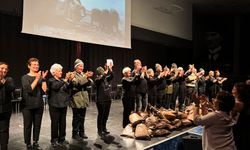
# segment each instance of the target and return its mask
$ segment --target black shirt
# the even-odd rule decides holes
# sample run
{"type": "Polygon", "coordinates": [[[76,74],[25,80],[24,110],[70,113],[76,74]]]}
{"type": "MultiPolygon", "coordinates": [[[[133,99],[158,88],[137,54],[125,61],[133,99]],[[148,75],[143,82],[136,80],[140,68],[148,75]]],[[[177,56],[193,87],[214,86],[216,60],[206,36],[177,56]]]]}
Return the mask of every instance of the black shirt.
{"type": "Polygon", "coordinates": [[[2,113],[12,111],[11,103],[12,97],[12,92],[13,92],[15,88],[13,79],[11,77],[7,77],[5,82],[3,85],[0,81],[0,113],[2,113]]]}
{"type": "Polygon", "coordinates": [[[42,97],[44,93],[42,89],[42,80],[40,79],[37,84],[36,86],[32,91],[31,85],[35,79],[36,78],[35,76],[25,75],[21,77],[22,87],[22,96],[23,100],[21,104],[22,104],[22,107],[29,109],[31,109],[43,107],[44,102],[43,101],[42,97]]]}

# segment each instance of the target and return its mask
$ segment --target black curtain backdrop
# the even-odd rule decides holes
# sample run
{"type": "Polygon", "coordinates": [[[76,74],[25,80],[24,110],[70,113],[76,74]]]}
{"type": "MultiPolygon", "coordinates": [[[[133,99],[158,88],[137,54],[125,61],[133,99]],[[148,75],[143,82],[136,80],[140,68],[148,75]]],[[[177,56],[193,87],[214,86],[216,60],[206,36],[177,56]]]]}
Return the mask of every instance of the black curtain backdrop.
{"type": "Polygon", "coordinates": [[[35,57],[39,59],[40,63],[40,70],[49,70],[50,66],[54,63],[60,63],[64,67],[64,71],[68,71],[72,67],[71,63],[75,57],[75,42],[64,40],[55,39],[46,37],[37,36],[26,34],[22,34],[21,32],[22,18],[18,17],[19,16],[0,15],[0,57],[0,61],[4,61],[8,63],[10,71],[8,75],[14,78],[17,86],[20,86],[20,79],[22,75],[26,74],[28,70],[27,67],[27,60],[31,57],[35,57]]]}
{"type": "MultiPolygon", "coordinates": [[[[169,65],[174,62],[183,67],[186,68],[188,63],[193,63],[192,56],[193,58],[192,46],[191,41],[187,42],[186,40],[175,38],[150,31],[139,29],[132,27],[132,35],[136,38],[132,38],[132,49],[128,49],[85,43],[81,43],[81,58],[85,64],[85,70],[95,71],[98,66],[103,66],[107,59],[111,58],[114,62],[114,67],[115,77],[112,84],[119,84],[122,77],[122,72],[123,67],[128,66],[133,70],[133,59],[141,59],[143,65],[147,65],[149,67],[154,67],[155,62],[164,65],[162,66],[169,65]],[[140,38],[144,36],[148,38],[140,38]]],[[[76,57],[76,48],[77,42],[73,41],[52,38],[21,33],[22,23],[22,17],[6,14],[0,14],[0,61],[8,62],[10,70],[8,75],[14,78],[17,86],[20,86],[20,80],[21,76],[27,73],[27,60],[31,57],[37,57],[40,61],[40,66],[41,70],[49,70],[50,66],[55,63],[59,63],[64,67],[63,72],[69,71],[73,71],[73,64],[76,57]]]]}

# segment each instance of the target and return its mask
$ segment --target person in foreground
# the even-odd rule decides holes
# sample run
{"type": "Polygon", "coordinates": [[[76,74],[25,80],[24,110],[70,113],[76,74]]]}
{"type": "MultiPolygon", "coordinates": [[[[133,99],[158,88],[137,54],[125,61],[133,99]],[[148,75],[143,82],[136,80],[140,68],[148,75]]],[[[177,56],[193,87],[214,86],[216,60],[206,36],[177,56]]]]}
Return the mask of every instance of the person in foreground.
{"type": "Polygon", "coordinates": [[[233,128],[234,137],[236,146],[238,150],[246,150],[249,144],[250,134],[250,121],[249,123],[250,117],[250,85],[248,85],[244,82],[238,82],[236,83],[235,83],[233,88],[232,90],[232,94],[235,98],[235,106],[232,112],[232,116],[236,117],[237,119],[236,125],[233,128]]]}
{"type": "Polygon", "coordinates": [[[29,71],[30,72],[25,75],[23,75],[21,79],[22,87],[22,95],[23,101],[22,99],[21,106],[23,115],[24,129],[24,141],[26,144],[28,150],[34,149],[35,150],[40,150],[42,149],[38,143],[39,139],[41,126],[44,107],[44,104],[42,96],[46,93],[47,89],[46,78],[48,71],[39,71],[39,60],[36,58],[30,58],[27,64],[29,71]],[[31,139],[32,125],[33,127],[33,149],[31,143],[31,139]]]}
{"type": "Polygon", "coordinates": [[[98,134],[101,138],[105,136],[110,133],[107,129],[106,126],[109,115],[111,104],[111,100],[110,91],[111,93],[110,83],[114,76],[113,73],[112,69],[112,65],[110,64],[105,70],[100,66],[96,69],[97,75],[95,79],[95,83],[97,94],[97,99],[96,104],[98,112],[97,121],[97,126],[98,134]]]}
{"type": "MultiPolygon", "coordinates": [[[[196,125],[200,125],[204,126],[204,129],[202,139],[202,144],[203,150],[237,150],[236,146],[235,145],[233,134],[233,130],[232,128],[234,124],[234,122],[230,114],[231,110],[234,108],[235,102],[234,97],[229,93],[225,91],[221,91],[217,93],[216,97],[213,101],[213,103],[215,110],[216,111],[208,113],[207,115],[201,116],[198,115],[198,107],[196,107],[194,113],[195,117],[194,118],[194,122],[196,125]]],[[[196,101],[196,106],[198,106],[199,101],[196,101]]]]}
{"type": "Polygon", "coordinates": [[[62,77],[62,71],[63,67],[59,64],[56,63],[51,66],[50,71],[53,76],[53,77],[48,80],[48,89],[49,97],[48,101],[49,105],[49,110],[51,121],[51,143],[53,147],[60,145],[70,144],[69,143],[65,138],[66,134],[66,120],[67,108],[69,104],[70,98],[70,90],[72,87],[72,78],[74,77],[73,73],[70,72],[66,73],[64,80],[62,77]]]}
{"type": "Polygon", "coordinates": [[[0,140],[0,150],[6,150],[8,149],[9,131],[9,127],[11,114],[12,110],[11,103],[11,95],[15,88],[13,79],[10,77],[6,77],[8,71],[8,67],[7,63],[3,62],[0,62],[0,140]]]}
{"type": "Polygon", "coordinates": [[[74,63],[74,70],[75,68],[74,74],[75,74],[73,79],[72,80],[73,87],[71,95],[72,95],[71,105],[73,114],[72,125],[72,138],[80,141],[88,138],[86,134],[85,133],[85,126],[84,128],[86,112],[87,108],[89,105],[89,96],[87,91],[87,87],[90,86],[93,81],[91,79],[92,75],[93,77],[93,72],[89,71],[85,72],[86,73],[83,72],[84,66],[84,64],[82,60],[78,59],[76,59],[74,63]]]}

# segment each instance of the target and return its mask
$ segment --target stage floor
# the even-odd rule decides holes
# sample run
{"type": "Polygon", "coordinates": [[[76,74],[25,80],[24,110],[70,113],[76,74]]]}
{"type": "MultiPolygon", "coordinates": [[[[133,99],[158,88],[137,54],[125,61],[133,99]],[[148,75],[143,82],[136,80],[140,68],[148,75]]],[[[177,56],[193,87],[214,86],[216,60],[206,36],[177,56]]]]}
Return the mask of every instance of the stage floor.
{"type": "MultiPolygon", "coordinates": [[[[71,143],[63,148],[62,146],[55,148],[53,148],[50,143],[50,118],[48,108],[48,106],[46,106],[44,111],[41,130],[39,143],[41,147],[45,150],[93,150],[106,149],[104,150],[111,149],[109,150],[118,149],[141,150],[145,148],[158,143],[163,140],[165,140],[169,137],[178,134],[188,129],[180,131],[174,132],[167,137],[152,138],[150,141],[138,140],[133,139],[119,136],[121,135],[123,129],[122,126],[122,118],[123,108],[121,100],[113,100],[112,103],[108,122],[107,127],[111,134],[104,139],[100,139],[97,133],[96,121],[97,119],[97,109],[95,103],[91,102],[87,110],[86,118],[85,123],[85,131],[88,138],[82,141],[76,141],[71,138],[72,134],[72,112],[70,108],[68,109],[67,116],[67,122],[66,139],[71,143]]],[[[23,118],[22,113],[13,113],[11,117],[10,127],[9,150],[25,150],[26,148],[23,137],[23,118]]]]}

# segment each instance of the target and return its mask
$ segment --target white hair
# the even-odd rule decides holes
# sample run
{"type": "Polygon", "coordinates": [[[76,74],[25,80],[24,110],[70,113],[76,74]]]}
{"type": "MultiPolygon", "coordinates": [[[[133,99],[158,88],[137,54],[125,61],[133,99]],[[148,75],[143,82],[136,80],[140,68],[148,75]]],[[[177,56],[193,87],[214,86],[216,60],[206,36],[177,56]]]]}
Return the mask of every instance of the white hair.
{"type": "Polygon", "coordinates": [[[55,71],[57,69],[63,69],[63,68],[60,64],[56,63],[52,65],[50,69],[50,72],[53,76],[55,71]]]}
{"type": "Polygon", "coordinates": [[[124,67],[126,68],[123,68],[122,73],[124,74],[132,70],[128,67],[124,67]]]}
{"type": "Polygon", "coordinates": [[[177,70],[184,70],[183,67],[178,67],[177,70]]]}

